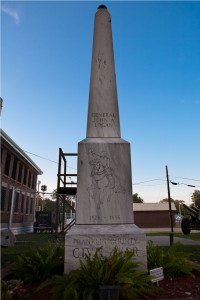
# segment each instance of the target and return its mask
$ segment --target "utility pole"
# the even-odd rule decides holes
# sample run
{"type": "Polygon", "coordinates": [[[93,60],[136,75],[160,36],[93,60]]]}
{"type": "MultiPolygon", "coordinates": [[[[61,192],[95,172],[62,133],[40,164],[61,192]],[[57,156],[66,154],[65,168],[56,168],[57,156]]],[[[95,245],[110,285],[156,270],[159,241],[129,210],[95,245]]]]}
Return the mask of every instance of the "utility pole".
{"type": "Polygon", "coordinates": [[[173,243],[173,219],[171,205],[171,198],[170,193],[169,178],[168,172],[168,168],[166,165],[166,172],[167,182],[168,196],[169,206],[170,222],[171,227],[170,240],[170,245],[174,244],[173,243]]]}

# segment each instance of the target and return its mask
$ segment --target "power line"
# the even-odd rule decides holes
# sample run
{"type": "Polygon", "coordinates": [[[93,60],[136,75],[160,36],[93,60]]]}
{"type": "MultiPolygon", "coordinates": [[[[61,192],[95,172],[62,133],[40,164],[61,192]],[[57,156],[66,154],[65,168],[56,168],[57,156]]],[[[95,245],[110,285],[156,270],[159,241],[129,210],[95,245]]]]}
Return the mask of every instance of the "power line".
{"type": "MultiPolygon", "coordinates": [[[[165,185],[165,183],[160,183],[162,184],[148,184],[150,185],[146,184],[141,184],[142,187],[149,186],[147,187],[161,186],[165,185]]],[[[132,185],[134,185],[133,183],[132,185]]]]}
{"type": "Polygon", "coordinates": [[[194,181],[200,181],[200,179],[194,179],[182,177],[174,176],[172,177],[177,178],[184,179],[194,181]]]}
{"type": "MultiPolygon", "coordinates": [[[[58,165],[58,162],[51,160],[36,154],[30,152],[25,150],[22,150],[25,152],[35,156],[43,159],[54,163],[58,165]]],[[[67,167],[71,169],[77,170],[78,169],[68,166],[67,167]]]]}
{"type": "Polygon", "coordinates": [[[155,181],[157,181],[161,180],[162,181],[167,181],[161,178],[157,178],[159,179],[153,179],[149,180],[136,183],[132,184],[133,185],[138,185],[144,183],[155,181]]]}
{"type": "MultiPolygon", "coordinates": [[[[25,150],[23,151],[27,153],[35,156],[45,160],[48,161],[49,161],[58,165],[58,162],[51,160],[47,158],[41,156],[37,154],[35,154],[31,152],[25,150]]],[[[138,185],[143,183],[147,183],[149,182],[161,180],[162,181],[166,181],[166,179],[164,180],[163,178],[159,178],[157,179],[153,179],[149,180],[136,183],[131,184],[134,185],[138,185]]],[[[194,179],[183,177],[181,177],[170,175],[171,176],[174,178],[178,178],[183,179],[194,181],[200,181],[200,179],[194,179]]],[[[67,165],[68,168],[72,169],[77,171],[77,169],[67,165]]],[[[190,186],[191,185],[184,184],[186,183],[180,183],[184,185],[190,186]]],[[[200,187],[198,186],[191,186],[193,187],[200,187]]],[[[177,184],[179,184],[178,182],[177,184]]]]}
{"type": "Polygon", "coordinates": [[[25,152],[35,156],[43,159],[57,164],[59,163],[54,161],[41,156],[30,152],[25,150],[23,151],[25,152]]]}

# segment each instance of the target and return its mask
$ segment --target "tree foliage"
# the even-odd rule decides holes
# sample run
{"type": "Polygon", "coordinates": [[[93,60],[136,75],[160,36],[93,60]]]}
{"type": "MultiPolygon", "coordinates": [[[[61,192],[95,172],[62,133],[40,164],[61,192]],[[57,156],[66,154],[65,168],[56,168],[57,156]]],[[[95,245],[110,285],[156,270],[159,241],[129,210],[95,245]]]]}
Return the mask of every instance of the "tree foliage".
{"type": "Polygon", "coordinates": [[[37,210],[40,206],[40,210],[42,207],[43,199],[41,195],[39,193],[36,197],[36,204],[37,210]]]}
{"type": "MultiPolygon", "coordinates": [[[[166,203],[167,201],[167,204],[169,200],[167,199],[169,198],[165,198],[161,200],[160,199],[160,203],[166,203]]],[[[176,201],[172,198],[171,197],[171,202],[175,203],[173,202],[176,201]]]]}
{"type": "Polygon", "coordinates": [[[195,190],[191,197],[192,201],[194,206],[200,209],[200,190],[195,190]]]}
{"type": "Polygon", "coordinates": [[[44,204],[43,208],[44,206],[44,211],[56,211],[56,201],[53,201],[48,198],[45,198],[44,202],[43,206],[44,204]]]}
{"type": "MultiPolygon", "coordinates": [[[[184,201],[182,200],[174,200],[172,197],[171,199],[171,203],[175,203],[174,204],[176,208],[176,210],[177,212],[184,211],[184,207],[183,209],[182,204],[184,204],[184,201]]],[[[160,199],[160,203],[168,203],[169,199],[168,201],[168,198],[166,198],[161,200],[160,199]]]]}
{"type": "Polygon", "coordinates": [[[136,193],[132,195],[133,203],[142,203],[145,201],[137,194],[139,193],[136,193]]]}

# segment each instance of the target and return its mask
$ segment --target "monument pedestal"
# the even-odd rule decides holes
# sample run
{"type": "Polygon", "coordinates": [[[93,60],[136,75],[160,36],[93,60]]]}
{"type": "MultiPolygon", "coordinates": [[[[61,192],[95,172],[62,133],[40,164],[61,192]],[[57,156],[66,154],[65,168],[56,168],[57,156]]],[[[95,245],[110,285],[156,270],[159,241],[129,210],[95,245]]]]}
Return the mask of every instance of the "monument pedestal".
{"type": "Polygon", "coordinates": [[[134,224],[112,224],[110,225],[74,225],[74,227],[70,229],[69,233],[65,236],[65,273],[67,273],[74,269],[79,268],[80,260],[84,259],[85,255],[92,255],[95,253],[96,249],[101,248],[101,256],[108,256],[115,246],[121,251],[129,250],[134,251],[135,255],[134,259],[142,263],[139,269],[147,269],[146,244],[146,236],[141,229],[134,224]]]}
{"type": "Polygon", "coordinates": [[[131,174],[130,144],[121,138],[87,138],[78,144],[78,167],[77,190],[76,220],[76,224],[114,224],[133,223],[132,187],[131,174]]]}
{"type": "Polygon", "coordinates": [[[94,255],[96,249],[102,247],[101,252],[103,256],[108,256],[115,246],[121,251],[128,249],[135,253],[134,259],[142,263],[140,268],[147,269],[146,252],[146,237],[142,230],[137,227],[133,222],[133,215],[132,192],[130,144],[121,138],[87,138],[80,142],[78,148],[78,181],[76,215],[76,225],[70,229],[65,238],[65,273],[78,268],[80,264],[80,260],[84,259],[85,255],[94,255]]]}

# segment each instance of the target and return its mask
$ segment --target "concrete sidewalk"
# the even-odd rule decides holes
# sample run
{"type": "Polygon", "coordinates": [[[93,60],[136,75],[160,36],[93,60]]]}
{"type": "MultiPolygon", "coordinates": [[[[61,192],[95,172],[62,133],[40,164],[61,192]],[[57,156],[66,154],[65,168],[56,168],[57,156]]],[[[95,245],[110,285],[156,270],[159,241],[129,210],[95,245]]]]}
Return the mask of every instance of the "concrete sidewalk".
{"type": "MultiPolygon", "coordinates": [[[[154,244],[154,245],[163,246],[169,246],[170,244],[170,236],[165,236],[159,235],[161,236],[147,236],[147,241],[150,240],[152,240],[154,244]]],[[[185,238],[175,237],[173,239],[174,243],[179,242],[183,244],[184,245],[199,245],[200,247],[200,241],[197,241],[185,238]]],[[[171,228],[144,228],[142,229],[146,234],[150,233],[161,232],[159,233],[165,232],[166,234],[166,232],[170,233],[171,232],[171,228]]],[[[174,233],[182,233],[182,232],[181,228],[174,228],[174,233]]],[[[199,231],[195,230],[193,230],[192,233],[199,233],[199,231]]],[[[189,238],[189,235],[188,236],[189,238]]]]}
{"type": "MultiPolygon", "coordinates": [[[[141,228],[145,233],[149,233],[162,232],[171,232],[171,228],[169,227],[167,228],[141,228]]],[[[174,226],[173,231],[177,233],[182,233],[182,231],[180,227],[175,227],[174,226]]],[[[200,231],[196,230],[192,230],[191,233],[199,233],[200,231]]]]}

